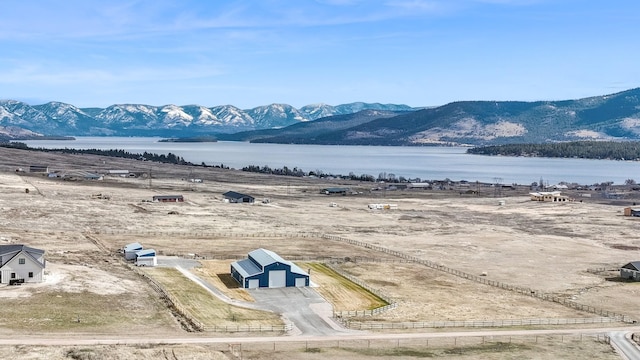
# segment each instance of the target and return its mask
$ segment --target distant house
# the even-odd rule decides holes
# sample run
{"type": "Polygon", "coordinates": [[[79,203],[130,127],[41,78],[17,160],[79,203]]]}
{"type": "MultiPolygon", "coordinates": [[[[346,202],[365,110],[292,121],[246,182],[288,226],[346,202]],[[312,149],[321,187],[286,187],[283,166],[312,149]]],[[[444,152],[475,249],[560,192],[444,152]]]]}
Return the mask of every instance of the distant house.
{"type": "Polygon", "coordinates": [[[242,194],[234,191],[228,191],[223,194],[224,197],[228,202],[233,203],[254,203],[255,199],[255,198],[249,195],[242,194]]]}
{"type": "Polygon", "coordinates": [[[632,280],[636,281],[640,281],[640,261],[634,261],[626,264],[620,268],[620,276],[624,279],[632,280]]]}
{"type": "Polygon", "coordinates": [[[0,284],[27,283],[43,282],[43,271],[46,265],[44,257],[44,250],[33,248],[23,245],[0,245],[0,284]]]}
{"type": "Polygon", "coordinates": [[[552,202],[565,202],[571,200],[566,196],[562,195],[560,191],[554,191],[550,192],[534,192],[530,193],[531,201],[552,202]]]}
{"type": "Polygon", "coordinates": [[[640,217],[640,208],[635,208],[628,207],[624,208],[624,216],[640,217]]]}
{"type": "Polygon", "coordinates": [[[345,195],[349,192],[350,188],[336,187],[330,187],[328,188],[324,188],[319,192],[326,195],[345,195]]]}
{"type": "Polygon", "coordinates": [[[155,195],[157,196],[153,196],[153,202],[183,202],[184,200],[183,196],[181,195],[155,195]]]}
{"type": "Polygon", "coordinates": [[[248,258],[231,263],[231,275],[235,280],[239,282],[242,288],[260,288],[297,287],[302,287],[309,286],[309,274],[304,271],[296,265],[282,258],[274,252],[262,248],[249,252],[248,258]]]}

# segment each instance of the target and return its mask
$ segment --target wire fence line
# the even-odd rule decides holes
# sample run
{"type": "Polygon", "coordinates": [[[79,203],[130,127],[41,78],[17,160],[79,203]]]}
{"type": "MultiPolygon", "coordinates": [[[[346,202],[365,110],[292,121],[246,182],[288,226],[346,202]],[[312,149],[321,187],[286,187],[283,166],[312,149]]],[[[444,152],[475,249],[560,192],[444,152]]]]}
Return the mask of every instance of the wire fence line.
{"type": "Polygon", "coordinates": [[[164,288],[161,284],[151,277],[142,271],[141,271],[132,265],[129,265],[130,269],[147,281],[150,285],[160,296],[164,300],[169,303],[170,307],[175,310],[178,314],[188,322],[190,328],[196,331],[204,331],[206,327],[202,323],[192,316],[190,312],[185,309],[177,299],[164,288]]]}
{"type": "MultiPolygon", "coordinates": [[[[559,304],[577,310],[586,312],[605,317],[609,317],[621,322],[636,323],[637,321],[627,315],[587,305],[580,304],[562,297],[543,293],[537,290],[509,284],[464,272],[427,260],[418,258],[399,251],[368,243],[339,236],[313,232],[307,233],[251,233],[229,232],[186,232],[182,231],[172,232],[157,232],[153,231],[143,232],[134,232],[117,229],[103,229],[94,234],[117,235],[169,235],[179,237],[187,237],[208,238],[215,237],[252,238],[315,238],[336,241],[368,249],[393,256],[409,263],[415,263],[462,278],[482,284],[518,293],[524,295],[559,304]]],[[[339,262],[341,258],[332,258],[339,262]]]]}
{"type": "Polygon", "coordinates": [[[375,295],[387,303],[387,305],[371,309],[347,311],[333,311],[333,317],[341,321],[343,319],[348,317],[367,316],[374,316],[397,307],[397,303],[389,296],[385,294],[379,289],[375,289],[363,281],[345,272],[329,263],[325,263],[328,267],[340,275],[375,295]]]}
{"type": "Polygon", "coordinates": [[[403,329],[440,328],[471,327],[481,328],[492,327],[524,326],[541,325],[565,325],[588,324],[596,324],[618,322],[615,319],[606,317],[596,317],[594,318],[549,318],[527,319],[480,320],[452,321],[426,321],[404,322],[377,322],[367,321],[365,322],[348,319],[343,320],[343,324],[351,329],[358,330],[380,330],[403,329]]]}
{"type": "MultiPolygon", "coordinates": [[[[407,350],[415,350],[460,349],[471,348],[481,354],[486,349],[478,346],[486,346],[489,351],[492,346],[510,344],[526,344],[544,346],[557,346],[562,347],[566,344],[578,344],[584,342],[594,342],[610,346],[610,339],[608,335],[602,333],[590,334],[582,334],[515,335],[443,336],[428,338],[358,339],[352,339],[345,337],[339,340],[311,339],[281,342],[273,341],[255,342],[257,341],[245,342],[239,341],[231,343],[222,342],[209,344],[210,349],[227,353],[238,359],[255,357],[257,352],[261,355],[272,353],[285,353],[289,351],[295,351],[312,354],[322,352],[321,350],[342,349],[350,350],[344,356],[353,356],[353,350],[369,350],[371,356],[395,354],[389,350],[398,349],[397,357],[401,357],[402,355],[420,357],[419,353],[412,354],[407,350]]],[[[430,352],[425,352],[423,357],[437,357],[437,355],[430,352]]],[[[496,347],[506,352],[510,348],[503,346],[496,347]]]]}
{"type": "Polygon", "coordinates": [[[215,325],[205,324],[193,316],[170,292],[165,289],[163,285],[158,282],[150,276],[131,265],[129,267],[136,273],[146,280],[150,285],[160,296],[160,298],[168,302],[170,306],[183,318],[188,322],[190,328],[198,332],[286,332],[293,329],[293,324],[289,322],[283,324],[273,325],[244,325],[240,324],[234,325],[215,325]]]}
{"type": "Polygon", "coordinates": [[[500,281],[490,280],[485,277],[474,275],[426,260],[422,259],[394,250],[356,240],[349,239],[334,235],[322,234],[322,238],[330,240],[342,242],[388,254],[419,264],[462,278],[479,283],[507,290],[540,299],[546,301],[557,303],[573,309],[615,319],[617,321],[632,323],[637,321],[626,315],[587,305],[580,304],[562,297],[547,294],[530,288],[526,288],[501,282],[500,281]]]}

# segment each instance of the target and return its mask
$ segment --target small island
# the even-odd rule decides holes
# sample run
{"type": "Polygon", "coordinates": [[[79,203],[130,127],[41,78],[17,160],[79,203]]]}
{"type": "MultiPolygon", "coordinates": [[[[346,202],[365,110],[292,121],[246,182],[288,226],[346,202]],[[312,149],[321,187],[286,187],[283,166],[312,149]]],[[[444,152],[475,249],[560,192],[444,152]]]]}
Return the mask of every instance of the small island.
{"type": "Polygon", "coordinates": [[[162,139],[157,142],[168,142],[179,143],[186,142],[184,143],[201,142],[217,142],[216,138],[212,136],[196,136],[194,137],[173,138],[163,139],[162,139]]]}
{"type": "Polygon", "coordinates": [[[632,141],[573,141],[571,142],[565,142],[534,144],[509,144],[493,146],[487,146],[472,148],[467,150],[468,154],[509,156],[526,157],[572,158],[616,160],[640,160],[640,142],[632,141]]]}

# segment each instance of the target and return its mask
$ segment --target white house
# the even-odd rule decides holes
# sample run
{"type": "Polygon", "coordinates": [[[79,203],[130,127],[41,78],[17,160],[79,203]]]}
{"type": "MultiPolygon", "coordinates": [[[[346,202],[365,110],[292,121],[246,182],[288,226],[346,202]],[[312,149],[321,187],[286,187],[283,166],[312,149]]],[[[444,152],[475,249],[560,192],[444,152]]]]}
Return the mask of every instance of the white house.
{"type": "Polygon", "coordinates": [[[43,271],[46,265],[44,257],[44,250],[37,249],[22,245],[0,245],[0,284],[23,283],[34,283],[43,281],[43,271]]]}

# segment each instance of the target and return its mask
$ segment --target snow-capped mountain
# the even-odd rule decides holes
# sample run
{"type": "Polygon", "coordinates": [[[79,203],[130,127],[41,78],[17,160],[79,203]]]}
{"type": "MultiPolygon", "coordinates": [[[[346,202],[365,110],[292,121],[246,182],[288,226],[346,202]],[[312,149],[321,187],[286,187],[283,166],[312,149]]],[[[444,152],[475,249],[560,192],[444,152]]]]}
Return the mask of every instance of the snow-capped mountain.
{"type": "Polygon", "coordinates": [[[308,119],[302,115],[300,111],[290,105],[284,104],[272,104],[270,105],[257,107],[247,111],[250,117],[254,119],[256,126],[260,128],[278,128],[288,126],[298,122],[308,121],[308,119]]]}
{"type": "MultiPolygon", "coordinates": [[[[154,106],[142,104],[115,104],[105,108],[79,108],[73,105],[55,101],[40,105],[31,106],[23,102],[12,100],[0,100],[0,126],[12,126],[50,136],[116,135],[129,136],[178,136],[185,137],[203,134],[230,133],[241,131],[275,128],[279,128],[340,113],[337,108],[326,104],[309,105],[299,110],[287,104],[274,104],[243,110],[231,105],[222,105],[209,108],[198,105],[179,106],[171,104],[160,106],[154,106]]],[[[366,104],[354,106],[354,108],[366,108],[366,104]]],[[[411,108],[401,105],[404,108],[411,108]]]]}

